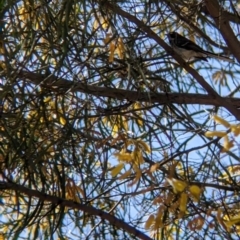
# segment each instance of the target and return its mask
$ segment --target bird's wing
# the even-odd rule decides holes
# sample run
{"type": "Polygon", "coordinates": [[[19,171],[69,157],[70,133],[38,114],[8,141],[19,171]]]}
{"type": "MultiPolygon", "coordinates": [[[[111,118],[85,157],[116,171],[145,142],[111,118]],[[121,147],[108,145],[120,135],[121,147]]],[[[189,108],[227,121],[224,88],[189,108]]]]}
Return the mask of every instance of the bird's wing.
{"type": "Polygon", "coordinates": [[[204,53],[205,51],[199,46],[192,41],[182,36],[177,36],[178,39],[177,40],[179,43],[179,47],[185,48],[187,50],[191,50],[195,51],[202,52],[204,53]]]}

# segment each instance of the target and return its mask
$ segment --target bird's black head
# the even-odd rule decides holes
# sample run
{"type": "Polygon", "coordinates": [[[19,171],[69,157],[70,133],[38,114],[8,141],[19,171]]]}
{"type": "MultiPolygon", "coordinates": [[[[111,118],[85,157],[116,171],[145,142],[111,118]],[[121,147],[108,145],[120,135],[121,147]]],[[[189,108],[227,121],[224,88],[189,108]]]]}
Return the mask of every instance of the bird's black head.
{"type": "Polygon", "coordinates": [[[170,32],[170,34],[169,32],[167,36],[170,44],[173,45],[174,42],[177,37],[178,34],[175,32],[170,32]]]}
{"type": "Polygon", "coordinates": [[[178,33],[174,32],[170,32],[169,34],[168,32],[168,38],[169,40],[173,40],[177,37],[178,33]]]}

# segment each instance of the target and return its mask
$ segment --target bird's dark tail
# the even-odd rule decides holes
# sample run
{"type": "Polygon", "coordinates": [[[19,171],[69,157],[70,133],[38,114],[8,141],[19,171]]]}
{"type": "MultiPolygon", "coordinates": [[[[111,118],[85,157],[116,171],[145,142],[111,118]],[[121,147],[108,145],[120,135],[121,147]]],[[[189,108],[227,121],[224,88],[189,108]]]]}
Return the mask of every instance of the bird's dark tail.
{"type": "Polygon", "coordinates": [[[210,57],[211,57],[225,61],[232,62],[233,64],[234,60],[233,59],[217,54],[216,54],[209,52],[206,51],[207,55],[210,57]]]}

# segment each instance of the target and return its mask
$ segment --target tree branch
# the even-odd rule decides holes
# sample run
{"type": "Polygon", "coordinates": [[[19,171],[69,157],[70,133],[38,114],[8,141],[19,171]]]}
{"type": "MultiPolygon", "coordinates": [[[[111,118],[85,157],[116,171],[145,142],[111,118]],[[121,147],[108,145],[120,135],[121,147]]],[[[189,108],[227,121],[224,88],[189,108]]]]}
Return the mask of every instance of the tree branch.
{"type": "Polygon", "coordinates": [[[208,11],[211,16],[215,22],[216,26],[220,31],[226,43],[231,51],[231,52],[237,59],[239,63],[240,61],[240,44],[233,31],[229,23],[229,19],[227,18],[225,14],[222,14],[222,10],[217,0],[205,0],[205,3],[208,11]]]}
{"type": "Polygon", "coordinates": [[[124,230],[129,233],[132,234],[137,237],[144,240],[151,240],[153,239],[149,237],[143,233],[120,219],[117,218],[111,214],[105,212],[96,208],[72,201],[71,200],[67,200],[54,196],[39,192],[39,191],[28,188],[25,187],[14,183],[10,183],[1,181],[0,184],[0,190],[4,190],[8,189],[16,191],[18,191],[25,194],[29,197],[35,197],[39,199],[44,202],[50,202],[53,204],[59,205],[63,207],[68,207],[72,209],[77,209],[85,212],[89,214],[89,215],[98,216],[103,219],[108,221],[113,225],[124,230]]]}
{"type": "MultiPolygon", "coordinates": [[[[61,78],[57,78],[53,76],[46,79],[45,76],[37,73],[29,72],[25,71],[21,71],[18,76],[19,77],[29,81],[37,85],[41,85],[43,87],[49,88],[54,91],[63,91],[80,92],[97,96],[107,97],[114,98],[120,100],[124,100],[144,102],[158,103],[163,105],[170,104],[197,104],[217,106],[224,106],[223,102],[228,104],[235,108],[240,107],[240,98],[225,97],[221,98],[223,100],[219,102],[219,99],[205,94],[187,93],[165,93],[145,92],[141,92],[119,89],[103,87],[94,86],[85,84],[81,82],[75,82],[71,81],[61,78]]],[[[236,109],[236,110],[240,116],[240,111],[236,109]]]]}

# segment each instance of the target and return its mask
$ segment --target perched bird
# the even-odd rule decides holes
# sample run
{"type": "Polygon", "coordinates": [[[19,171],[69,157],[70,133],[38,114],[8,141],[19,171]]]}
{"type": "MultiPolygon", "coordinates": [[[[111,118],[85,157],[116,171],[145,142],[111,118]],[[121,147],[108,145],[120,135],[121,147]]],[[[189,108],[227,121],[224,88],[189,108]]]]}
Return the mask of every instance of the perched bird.
{"type": "Polygon", "coordinates": [[[207,61],[207,57],[217,58],[218,59],[230,62],[234,62],[234,60],[224,56],[203,50],[202,48],[190,40],[182,36],[176,32],[171,32],[168,34],[168,38],[171,45],[172,46],[174,51],[178,54],[186,61],[188,61],[196,59],[207,61]]]}

